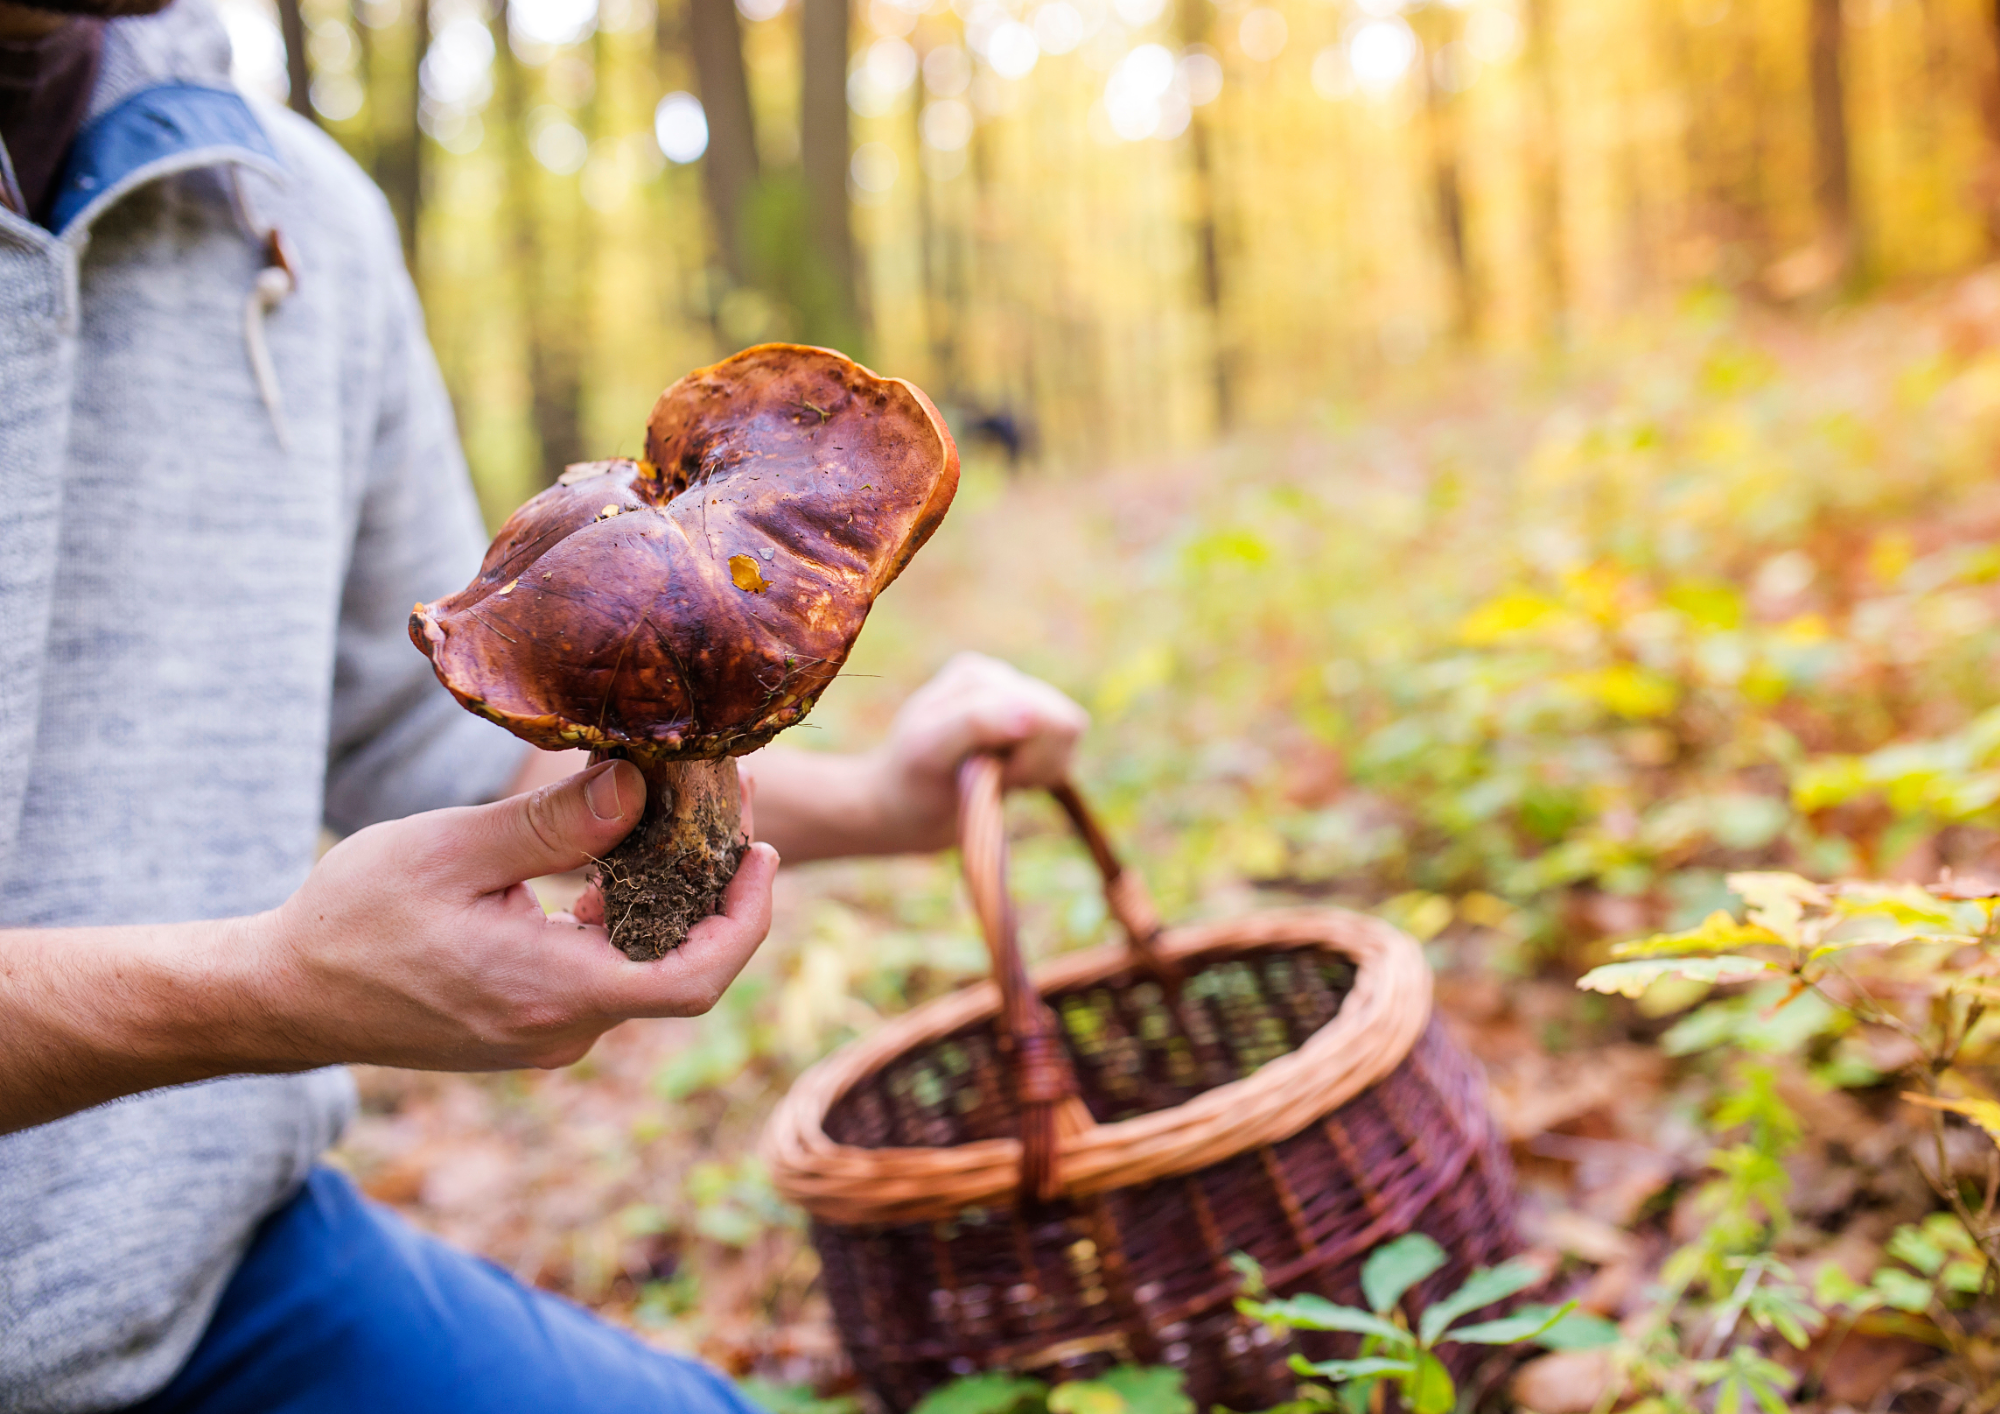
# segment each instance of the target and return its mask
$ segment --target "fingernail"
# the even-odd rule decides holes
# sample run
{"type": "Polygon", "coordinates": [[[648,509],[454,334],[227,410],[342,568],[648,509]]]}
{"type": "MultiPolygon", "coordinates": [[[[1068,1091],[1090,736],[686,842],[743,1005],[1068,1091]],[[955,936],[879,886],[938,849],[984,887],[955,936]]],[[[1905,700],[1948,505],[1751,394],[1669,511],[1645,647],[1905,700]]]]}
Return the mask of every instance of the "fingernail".
{"type": "Polygon", "coordinates": [[[586,801],[594,817],[603,822],[614,822],[622,819],[622,807],[617,781],[617,762],[608,762],[603,764],[586,784],[586,801]]]}

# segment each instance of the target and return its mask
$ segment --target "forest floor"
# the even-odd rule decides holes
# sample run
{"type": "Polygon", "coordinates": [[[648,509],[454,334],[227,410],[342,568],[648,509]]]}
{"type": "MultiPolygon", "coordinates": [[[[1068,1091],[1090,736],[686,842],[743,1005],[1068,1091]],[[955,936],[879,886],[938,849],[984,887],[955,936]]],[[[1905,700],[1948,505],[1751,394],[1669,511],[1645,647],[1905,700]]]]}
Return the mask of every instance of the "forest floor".
{"type": "MultiPolygon", "coordinates": [[[[1778,1187],[1747,1203],[1756,1247],[1808,1287],[1828,1262],[1864,1285],[1940,1200],[1913,1154],[1934,1135],[1926,1113],[1900,1101],[1898,1039],[1752,990],[1664,980],[1632,1001],[1579,992],[1574,981],[1619,939],[1690,925],[1729,901],[1725,875],[1747,868],[1930,881],[1942,866],[2000,872],[1995,746],[1977,729],[1999,698],[2000,288],[1983,276],[1951,288],[1806,318],[1696,307],[1638,338],[1544,366],[1446,368],[1330,410],[1318,427],[1143,465],[1014,476],[975,461],[946,527],[882,604],[802,744],[865,747],[906,692],[958,646],[993,652],[1059,683],[1095,712],[1079,775],[1174,919],[1311,899],[1383,913],[1426,943],[1449,1028],[1483,1063],[1521,1181],[1523,1236],[1570,1293],[1641,1341],[1662,1318],[1683,1359],[1590,1351],[1543,1357],[1514,1383],[1518,1407],[1558,1414],[1652,1394],[1658,1408],[1710,1408],[1720,1396],[1695,1366],[1722,1341],[1661,1271],[1717,1219],[1717,1154],[1740,1138],[1728,1103],[1754,1091],[1780,1131],[1778,1187]]],[[[778,1201],[752,1153],[761,1122],[803,1065],[887,1015],[980,974],[983,953],[947,857],[786,868],[770,942],[716,1012],[700,1020],[629,1023],[566,1071],[471,1077],[364,1070],[364,1110],[337,1154],[368,1191],[426,1228],[671,1347],[780,1385],[838,1389],[842,1365],[801,1218],[778,1201]]],[[[1802,1409],[1971,1409],[1982,1370],[2000,1384],[1993,1313],[1841,1319],[1828,1315],[1801,1347],[1743,1323],[1802,1409]]],[[[1023,806],[1017,873],[1029,945],[1045,956],[1101,937],[1104,910],[1045,807],[1023,806]]],[[[1946,1163],[1977,1179],[1992,1152],[1977,1128],[1952,1123],[1946,1163]]],[[[1990,1087],[1996,1046],[1974,1015],[1964,1073],[1990,1087]]]]}

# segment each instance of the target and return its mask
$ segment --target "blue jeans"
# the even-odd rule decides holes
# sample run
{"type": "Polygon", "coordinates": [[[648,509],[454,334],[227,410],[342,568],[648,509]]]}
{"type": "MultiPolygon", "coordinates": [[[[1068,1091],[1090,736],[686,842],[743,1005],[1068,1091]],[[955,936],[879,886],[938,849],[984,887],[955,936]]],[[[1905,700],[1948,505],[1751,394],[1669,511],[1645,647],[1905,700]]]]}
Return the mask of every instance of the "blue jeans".
{"type": "Polygon", "coordinates": [[[163,1391],[134,1409],[145,1414],[564,1414],[568,1411],[664,1411],[668,1414],[760,1414],[722,1376],[699,1364],[652,1349],[561,1298],[523,1286],[499,1268],[421,1234],[385,1208],[363,1199],[343,1175],[316,1167],[297,1196],[263,1222],[190,1360],[163,1391]]]}

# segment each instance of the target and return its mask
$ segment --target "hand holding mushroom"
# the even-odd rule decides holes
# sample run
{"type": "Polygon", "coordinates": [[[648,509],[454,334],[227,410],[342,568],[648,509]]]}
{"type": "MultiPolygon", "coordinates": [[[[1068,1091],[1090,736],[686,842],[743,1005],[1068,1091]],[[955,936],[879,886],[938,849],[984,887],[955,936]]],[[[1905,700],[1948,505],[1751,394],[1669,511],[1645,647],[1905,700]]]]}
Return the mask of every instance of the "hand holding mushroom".
{"type": "Polygon", "coordinates": [[[776,855],[765,844],[754,847],[728,889],[724,908],[695,927],[671,970],[637,964],[606,946],[606,932],[561,914],[547,918],[524,879],[571,870],[612,849],[640,818],[645,785],[631,763],[606,762],[554,785],[487,805],[435,811],[368,827],[329,849],[299,891],[271,914],[250,922],[253,936],[223,950],[231,965],[252,978],[258,1018],[251,1050],[231,1068],[272,1069],[270,1053],[311,1065],[349,1061],[451,1071],[565,1065],[581,1057],[602,1032],[631,1017],[696,1016],[710,1009],[766,936],[776,855]]]}
{"type": "Polygon", "coordinates": [[[649,798],[640,826],[599,864],[611,939],[632,958],[656,958],[679,946],[694,923],[714,912],[744,850],[734,757],[754,750],[803,717],[838,672],[872,604],[938,525],[957,487],[958,455],[929,399],[907,382],[881,378],[835,352],[792,345],[763,345],[685,377],[664,392],[649,418],[645,460],[581,464],[509,518],[467,589],[414,611],[410,633],[459,702],[542,747],[587,746],[596,758],[627,758],[645,775],[649,798]]]}

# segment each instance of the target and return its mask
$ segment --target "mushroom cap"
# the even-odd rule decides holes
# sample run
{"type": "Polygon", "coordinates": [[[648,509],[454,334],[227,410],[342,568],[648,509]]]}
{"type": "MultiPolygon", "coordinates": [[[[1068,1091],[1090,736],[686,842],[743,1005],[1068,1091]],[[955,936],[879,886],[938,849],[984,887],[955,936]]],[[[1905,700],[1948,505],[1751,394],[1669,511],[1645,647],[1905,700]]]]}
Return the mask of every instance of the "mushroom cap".
{"type": "Polygon", "coordinates": [[[544,748],[618,748],[641,758],[703,759],[748,753],[803,717],[840,668],[877,595],[892,582],[941,521],[958,484],[958,454],[943,420],[922,392],[903,380],[883,378],[834,350],[768,343],[687,375],[663,392],[649,417],[645,459],[581,463],[515,512],[499,531],[474,582],[456,594],[415,608],[409,632],[460,704],[544,748]]]}

